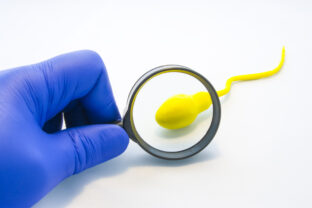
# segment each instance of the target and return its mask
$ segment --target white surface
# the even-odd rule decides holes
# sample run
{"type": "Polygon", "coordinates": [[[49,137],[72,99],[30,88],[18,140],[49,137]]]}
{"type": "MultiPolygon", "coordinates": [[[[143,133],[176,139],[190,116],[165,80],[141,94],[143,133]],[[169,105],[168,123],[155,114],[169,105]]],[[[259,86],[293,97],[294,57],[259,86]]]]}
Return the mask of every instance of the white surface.
{"type": "Polygon", "coordinates": [[[118,104],[123,109],[130,89],[138,77],[148,70],[159,65],[172,63],[188,66],[202,73],[219,89],[223,87],[227,77],[232,75],[270,70],[278,64],[282,45],[286,46],[286,65],[278,75],[264,80],[235,84],[229,96],[222,100],[222,120],[218,133],[209,147],[195,157],[182,161],[162,161],[149,156],[133,142],[122,156],[67,179],[38,203],[35,207],[125,207],[129,208],[152,207],[247,207],[312,207],[312,175],[311,90],[311,80],[312,12],[311,1],[297,0],[225,1],[184,1],[180,0],[130,1],[90,1],[0,1],[0,68],[3,69],[39,61],[64,52],[85,48],[97,51],[102,57],[107,67],[118,104]]]}

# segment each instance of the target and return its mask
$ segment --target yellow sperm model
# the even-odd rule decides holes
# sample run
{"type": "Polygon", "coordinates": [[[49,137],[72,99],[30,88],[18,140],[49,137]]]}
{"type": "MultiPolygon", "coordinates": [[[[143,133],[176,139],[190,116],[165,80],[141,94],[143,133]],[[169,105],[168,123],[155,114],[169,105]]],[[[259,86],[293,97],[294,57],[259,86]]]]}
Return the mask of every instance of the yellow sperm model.
{"type": "MultiPolygon", "coordinates": [[[[183,128],[191,124],[196,118],[198,114],[206,110],[211,106],[212,102],[210,96],[208,92],[199,92],[192,95],[181,94],[175,95],[166,100],[159,108],[156,113],[155,118],[158,124],[163,127],[169,129],[178,129],[183,128]]],[[[226,95],[231,89],[231,84],[236,81],[241,81],[254,80],[268,77],[273,75],[280,71],[284,63],[285,57],[285,47],[283,47],[282,52],[281,59],[279,65],[273,70],[260,73],[251,74],[234,76],[230,78],[226,81],[226,85],[224,89],[217,91],[219,97],[226,95]]]]}

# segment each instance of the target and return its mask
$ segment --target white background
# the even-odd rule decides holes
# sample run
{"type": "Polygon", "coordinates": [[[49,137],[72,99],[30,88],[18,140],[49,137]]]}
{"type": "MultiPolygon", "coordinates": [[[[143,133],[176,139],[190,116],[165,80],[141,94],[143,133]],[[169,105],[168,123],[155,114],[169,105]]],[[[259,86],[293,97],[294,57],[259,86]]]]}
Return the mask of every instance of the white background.
{"type": "Polygon", "coordinates": [[[163,64],[180,64],[193,68],[208,78],[220,90],[229,76],[270,70],[278,64],[282,46],[286,45],[286,60],[285,65],[279,74],[268,79],[234,84],[229,96],[222,100],[222,119],[218,133],[209,147],[193,158],[181,161],[165,161],[154,158],[132,143],[123,155],[108,162],[67,179],[40,201],[35,207],[125,207],[130,208],[153,207],[157,208],[178,207],[301,207],[312,207],[312,177],[311,88],[312,4],[309,0],[289,0],[233,1],[229,0],[207,1],[164,0],[146,1],[133,0],[129,1],[114,0],[108,1],[12,1],[0,1],[0,68],[4,69],[40,61],[61,53],[82,49],[91,49],[97,51],[102,57],[107,67],[117,102],[121,110],[125,107],[127,96],[132,86],[139,76],[150,69],[163,64]]]}

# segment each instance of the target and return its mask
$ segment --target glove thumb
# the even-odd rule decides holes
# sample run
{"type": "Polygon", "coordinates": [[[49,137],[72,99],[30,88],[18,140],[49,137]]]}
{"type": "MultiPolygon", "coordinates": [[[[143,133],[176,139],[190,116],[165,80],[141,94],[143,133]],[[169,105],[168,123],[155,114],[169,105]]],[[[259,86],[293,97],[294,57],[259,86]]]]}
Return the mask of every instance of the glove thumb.
{"type": "Polygon", "coordinates": [[[73,174],[76,174],[86,169],[106,161],[115,157],[119,155],[124,152],[127,147],[129,142],[129,138],[126,132],[120,127],[116,125],[108,124],[102,124],[100,125],[93,125],[71,128],[58,133],[58,136],[65,137],[59,139],[64,139],[68,141],[66,143],[70,146],[65,148],[65,151],[68,151],[68,147],[72,153],[72,154],[68,152],[65,154],[72,158],[71,169],[73,174]]]}

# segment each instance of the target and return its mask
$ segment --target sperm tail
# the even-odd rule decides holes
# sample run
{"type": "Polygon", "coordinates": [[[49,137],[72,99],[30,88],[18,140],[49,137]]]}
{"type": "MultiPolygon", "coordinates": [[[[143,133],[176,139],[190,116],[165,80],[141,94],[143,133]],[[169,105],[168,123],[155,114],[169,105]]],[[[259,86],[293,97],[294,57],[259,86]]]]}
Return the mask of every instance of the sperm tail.
{"type": "Polygon", "coordinates": [[[279,65],[274,69],[269,71],[258,73],[243,75],[234,76],[230,78],[226,81],[226,85],[225,88],[217,92],[218,96],[220,97],[226,94],[230,91],[232,83],[232,82],[239,81],[243,81],[254,80],[268,77],[273,75],[280,71],[284,63],[285,59],[285,45],[282,49],[281,59],[279,65]]]}

